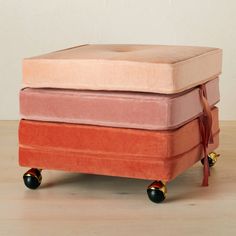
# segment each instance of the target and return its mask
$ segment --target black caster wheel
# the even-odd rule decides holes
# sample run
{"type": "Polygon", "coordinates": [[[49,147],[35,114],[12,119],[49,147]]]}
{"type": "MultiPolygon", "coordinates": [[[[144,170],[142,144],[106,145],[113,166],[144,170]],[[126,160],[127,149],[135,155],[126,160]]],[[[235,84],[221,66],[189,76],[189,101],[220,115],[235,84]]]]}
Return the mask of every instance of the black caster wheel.
{"type": "MultiPolygon", "coordinates": [[[[217,159],[220,155],[214,152],[212,152],[208,154],[208,159],[209,167],[212,167],[216,164],[217,160],[217,159]]],[[[204,166],[204,159],[205,158],[201,159],[201,162],[204,166]]]]}
{"type": "Polygon", "coordinates": [[[161,181],[156,181],[154,182],[150,185],[148,186],[147,191],[148,196],[151,201],[155,203],[160,203],[164,201],[166,197],[167,191],[166,185],[161,181]]]}
{"type": "Polygon", "coordinates": [[[30,189],[36,189],[40,186],[42,179],[41,170],[39,169],[33,168],[29,170],[23,175],[23,178],[25,186],[29,188],[30,189]]]}

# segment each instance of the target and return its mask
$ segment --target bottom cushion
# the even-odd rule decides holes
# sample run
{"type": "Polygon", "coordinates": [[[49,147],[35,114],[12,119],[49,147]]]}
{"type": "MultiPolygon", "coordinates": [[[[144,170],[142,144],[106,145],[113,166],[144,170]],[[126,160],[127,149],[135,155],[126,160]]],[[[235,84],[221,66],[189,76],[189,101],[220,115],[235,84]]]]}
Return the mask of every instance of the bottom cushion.
{"type": "MultiPolygon", "coordinates": [[[[196,119],[177,129],[168,131],[154,131],[105,127],[97,126],[47,122],[21,120],[19,128],[19,162],[21,166],[34,167],[36,168],[62,170],[77,172],[108,175],[147,179],[159,179],[168,181],[174,178],[203,157],[203,148],[201,142],[201,136],[199,128],[199,121],[196,119]]],[[[218,108],[212,109],[213,121],[212,134],[213,132],[213,143],[209,145],[208,152],[213,151],[218,145],[219,141],[218,108]]]]}

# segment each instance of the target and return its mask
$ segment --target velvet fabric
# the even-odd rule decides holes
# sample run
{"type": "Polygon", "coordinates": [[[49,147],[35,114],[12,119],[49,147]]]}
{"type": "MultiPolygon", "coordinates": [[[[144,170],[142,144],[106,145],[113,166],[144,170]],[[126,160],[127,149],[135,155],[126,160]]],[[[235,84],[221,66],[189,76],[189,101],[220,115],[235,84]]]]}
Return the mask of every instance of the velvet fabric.
{"type": "Polygon", "coordinates": [[[184,46],[143,45],[81,45],[81,46],[59,51],[36,57],[24,59],[23,64],[23,87],[41,87],[60,88],[77,89],[134,91],[160,93],[170,94],[180,92],[196,86],[214,78],[221,73],[222,55],[222,50],[215,48],[184,46]]]}
{"type": "MultiPolygon", "coordinates": [[[[140,93],[118,92],[85,91],[57,89],[37,89],[25,88],[20,93],[20,110],[21,118],[25,119],[43,121],[50,121],[108,126],[156,130],[164,130],[176,128],[199,116],[202,111],[202,107],[199,94],[199,87],[183,93],[171,95],[140,93]]],[[[206,90],[209,103],[211,107],[219,101],[219,78],[209,81],[206,85],[206,90]]]]}
{"type": "MultiPolygon", "coordinates": [[[[196,119],[179,128],[168,131],[150,131],[146,130],[104,127],[88,125],[81,125],[62,123],[21,120],[19,127],[19,162],[21,166],[34,167],[45,169],[52,169],[88,173],[128,177],[148,179],[160,179],[168,181],[174,178],[203,157],[203,151],[202,142],[199,126],[199,119],[196,119]]],[[[213,121],[212,131],[213,137],[213,143],[208,146],[208,153],[217,147],[219,142],[218,109],[213,107],[212,111],[213,121]]]]}

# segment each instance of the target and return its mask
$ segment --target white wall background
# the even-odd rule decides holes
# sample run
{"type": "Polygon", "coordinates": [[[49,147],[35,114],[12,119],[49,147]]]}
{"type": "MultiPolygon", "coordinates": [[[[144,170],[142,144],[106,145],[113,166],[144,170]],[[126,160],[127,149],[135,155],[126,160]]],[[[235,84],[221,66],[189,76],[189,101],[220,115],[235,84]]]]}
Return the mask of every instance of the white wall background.
{"type": "Polygon", "coordinates": [[[164,44],[177,44],[210,46],[223,48],[224,52],[223,65],[223,73],[221,77],[221,100],[220,107],[222,120],[229,119],[236,119],[236,0],[230,0],[39,0],[0,0],[0,119],[18,119],[18,94],[21,82],[21,58],[28,57],[84,43],[121,43],[164,44]]]}

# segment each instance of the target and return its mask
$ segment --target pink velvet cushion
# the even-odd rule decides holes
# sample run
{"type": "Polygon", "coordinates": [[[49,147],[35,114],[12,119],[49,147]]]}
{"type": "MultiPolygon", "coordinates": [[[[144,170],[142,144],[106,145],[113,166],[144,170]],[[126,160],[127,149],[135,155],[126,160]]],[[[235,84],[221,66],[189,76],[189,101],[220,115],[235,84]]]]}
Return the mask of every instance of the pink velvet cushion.
{"type": "Polygon", "coordinates": [[[25,59],[23,62],[23,87],[40,87],[61,88],[78,89],[101,90],[114,90],[165,93],[169,94],[183,91],[212,79],[221,73],[222,54],[221,49],[205,47],[179,46],[147,45],[83,45],[59,51],[36,57],[25,59]]]}
{"type": "MultiPolygon", "coordinates": [[[[200,102],[199,91],[199,87],[183,93],[172,95],[151,94],[139,93],[117,92],[85,91],[50,89],[36,89],[26,88],[20,92],[20,108],[21,118],[32,120],[51,121],[86,124],[102,125],[107,126],[158,130],[163,129],[170,129],[178,127],[201,114],[202,110],[202,106],[200,102]]],[[[206,86],[208,101],[211,106],[217,103],[219,99],[219,80],[215,79],[208,82],[206,86]]]]}
{"type": "MultiPolygon", "coordinates": [[[[19,128],[19,161],[21,166],[35,167],[45,169],[53,169],[119,176],[149,179],[160,179],[168,181],[181,173],[203,157],[203,148],[201,142],[202,139],[199,127],[199,120],[196,119],[177,129],[168,131],[155,131],[107,127],[61,123],[21,120],[19,128]]],[[[209,145],[208,151],[213,151],[218,145],[218,136],[219,132],[218,117],[218,111],[216,107],[212,110],[213,122],[212,133],[214,142],[209,145]]]]}

